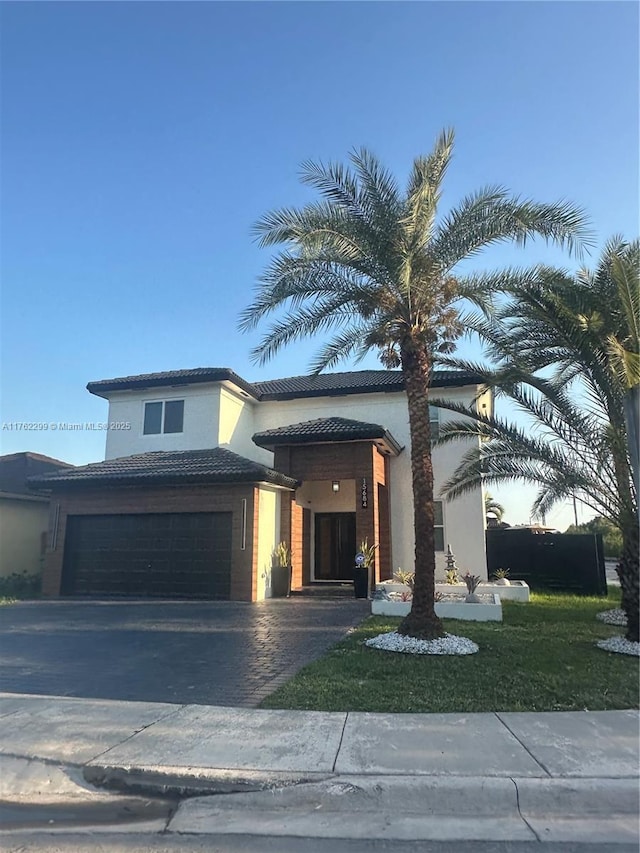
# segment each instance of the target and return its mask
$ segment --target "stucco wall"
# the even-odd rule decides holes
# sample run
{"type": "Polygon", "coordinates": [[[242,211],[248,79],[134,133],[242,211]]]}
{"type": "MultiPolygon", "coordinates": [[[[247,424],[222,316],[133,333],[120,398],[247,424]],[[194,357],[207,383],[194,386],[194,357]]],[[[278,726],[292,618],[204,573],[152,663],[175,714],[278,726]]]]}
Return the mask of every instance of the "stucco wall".
{"type": "Polygon", "coordinates": [[[265,451],[260,451],[252,441],[252,437],[255,432],[254,423],[254,407],[258,405],[255,401],[243,398],[225,387],[220,387],[219,422],[217,445],[228,449],[243,456],[267,463],[271,462],[271,454],[265,451]]]}
{"type": "Polygon", "coordinates": [[[279,540],[280,514],[280,492],[266,487],[258,488],[259,495],[258,500],[259,507],[258,524],[257,573],[257,600],[271,597],[271,577],[272,555],[279,540]]]}
{"type": "Polygon", "coordinates": [[[217,446],[220,417],[220,386],[200,386],[160,389],[114,394],[109,403],[108,418],[109,424],[131,424],[130,429],[107,429],[105,458],[109,459],[153,451],[204,449],[217,446]],[[184,400],[184,420],[182,433],[150,435],[143,435],[144,405],[146,401],[184,400]]]}
{"type": "Polygon", "coordinates": [[[25,572],[29,574],[39,575],[42,571],[41,550],[41,537],[48,529],[49,503],[5,498],[0,498],[0,577],[6,577],[14,572],[25,572]]]}

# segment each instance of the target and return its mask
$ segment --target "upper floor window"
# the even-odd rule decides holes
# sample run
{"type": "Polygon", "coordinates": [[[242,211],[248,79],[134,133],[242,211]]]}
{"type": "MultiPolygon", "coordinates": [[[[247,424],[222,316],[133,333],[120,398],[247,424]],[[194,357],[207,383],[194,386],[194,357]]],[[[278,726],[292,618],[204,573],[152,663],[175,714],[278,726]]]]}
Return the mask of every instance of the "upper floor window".
{"type": "Polygon", "coordinates": [[[171,400],[169,401],[147,402],[144,408],[144,416],[143,435],[149,435],[167,433],[179,433],[183,432],[184,409],[184,400],[171,400]]]}
{"type": "Polygon", "coordinates": [[[429,405],[429,418],[431,430],[431,440],[436,441],[439,437],[439,411],[438,407],[429,405]]]}

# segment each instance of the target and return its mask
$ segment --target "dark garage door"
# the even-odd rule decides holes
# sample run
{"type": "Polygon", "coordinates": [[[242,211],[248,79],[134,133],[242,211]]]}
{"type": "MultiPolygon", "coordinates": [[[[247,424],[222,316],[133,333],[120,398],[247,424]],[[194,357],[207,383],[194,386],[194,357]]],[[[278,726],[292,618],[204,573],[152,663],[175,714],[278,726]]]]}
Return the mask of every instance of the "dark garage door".
{"type": "Polygon", "coordinates": [[[89,516],[69,516],[67,522],[62,589],[62,595],[134,595],[164,597],[228,599],[230,594],[231,547],[232,513],[176,513],[172,514],[144,514],[89,516]]]}

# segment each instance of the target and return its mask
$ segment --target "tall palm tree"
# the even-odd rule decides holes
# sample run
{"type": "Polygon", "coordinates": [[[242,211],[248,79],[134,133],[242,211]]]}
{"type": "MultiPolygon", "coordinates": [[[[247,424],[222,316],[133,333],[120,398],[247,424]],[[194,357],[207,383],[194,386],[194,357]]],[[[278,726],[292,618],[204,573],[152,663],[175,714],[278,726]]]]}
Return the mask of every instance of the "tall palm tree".
{"type": "Polygon", "coordinates": [[[467,453],[443,492],[451,498],[483,483],[524,480],[541,486],[533,508],[537,514],[547,513],[558,500],[578,495],[583,502],[614,523],[622,532],[623,550],[617,569],[622,589],[622,602],[628,618],[628,640],[639,640],[638,495],[634,485],[627,438],[624,401],[629,386],[637,379],[638,329],[636,310],[638,298],[638,242],[627,244],[617,238],[609,242],[594,273],[583,270],[574,275],[541,266],[531,271],[482,275],[474,282],[480,287],[498,286],[510,293],[512,297],[490,321],[476,316],[473,328],[481,334],[498,369],[448,358],[449,365],[476,369],[490,386],[509,397],[528,418],[526,427],[440,401],[442,405],[466,417],[441,426],[440,434],[442,442],[481,435],[485,440],[474,454],[467,453]],[[621,286],[620,270],[626,270],[621,286]]]}
{"type": "Polygon", "coordinates": [[[442,219],[437,217],[443,181],[453,152],[454,133],[445,129],[429,155],[415,158],[404,193],[393,177],[368,150],[363,149],[350,153],[351,166],[305,162],[302,167],[302,182],[320,191],[321,199],[302,208],[286,208],[266,214],[254,228],[261,247],[282,246],[260,278],[254,302],[241,315],[240,329],[248,331],[273,312],[281,311],[254,352],[254,359],[264,363],[284,346],[303,337],[335,332],[311,364],[316,373],[350,357],[360,360],[373,349],[386,367],[400,367],[404,376],[410,427],[415,543],[415,585],[411,611],[398,628],[400,633],[428,640],[443,634],[443,628],[434,611],[434,577],[435,569],[433,476],[428,408],[431,371],[439,353],[451,351],[464,326],[456,306],[464,296],[481,302],[485,294],[479,288],[461,288],[455,271],[459,263],[492,244],[509,240],[522,245],[537,234],[571,250],[579,249],[587,233],[583,213],[567,203],[543,204],[516,198],[500,187],[488,187],[468,196],[442,219]]]}

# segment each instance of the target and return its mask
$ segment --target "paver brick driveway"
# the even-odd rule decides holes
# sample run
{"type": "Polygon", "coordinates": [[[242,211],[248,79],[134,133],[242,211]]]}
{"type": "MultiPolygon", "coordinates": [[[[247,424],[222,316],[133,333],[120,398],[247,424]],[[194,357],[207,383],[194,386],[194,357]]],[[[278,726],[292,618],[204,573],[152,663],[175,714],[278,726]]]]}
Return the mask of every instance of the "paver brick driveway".
{"type": "Polygon", "coordinates": [[[291,598],[256,603],[226,602],[80,601],[39,601],[0,607],[0,691],[95,698],[253,707],[303,666],[319,656],[368,614],[369,603],[358,599],[318,600],[310,598],[291,598]]]}

